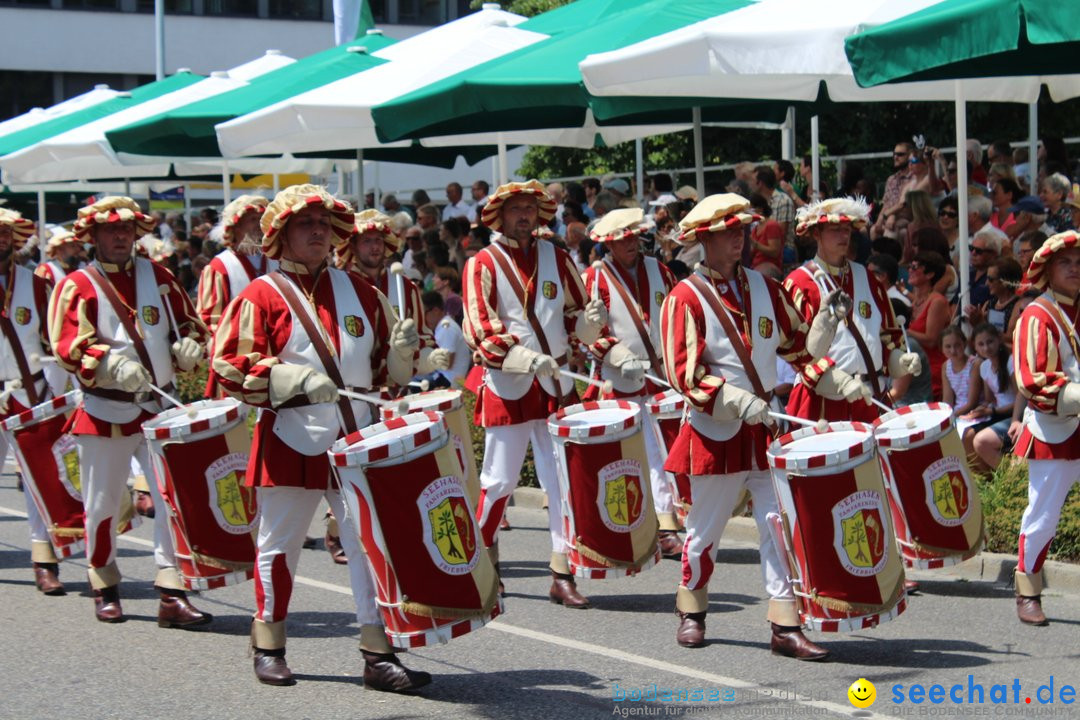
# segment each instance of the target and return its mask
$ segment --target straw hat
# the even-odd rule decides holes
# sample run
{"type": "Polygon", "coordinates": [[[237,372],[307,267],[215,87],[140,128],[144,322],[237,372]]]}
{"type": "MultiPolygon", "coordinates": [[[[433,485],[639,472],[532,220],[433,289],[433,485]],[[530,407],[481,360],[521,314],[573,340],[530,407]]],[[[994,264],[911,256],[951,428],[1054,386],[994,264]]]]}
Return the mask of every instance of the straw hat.
{"type": "Polygon", "coordinates": [[[592,229],[590,237],[593,241],[602,243],[627,239],[639,236],[650,228],[649,224],[645,222],[643,209],[637,208],[624,208],[610,211],[603,216],[592,229]]]}
{"type": "Polygon", "coordinates": [[[282,249],[281,231],[293,215],[309,207],[319,206],[330,210],[333,235],[331,240],[335,248],[347,242],[354,230],[355,218],[351,208],[348,204],[333,197],[323,187],[310,184],[302,184],[288,187],[280,191],[268,205],[261,218],[261,226],[263,233],[263,254],[272,259],[280,258],[282,249]]]}
{"type": "Polygon", "coordinates": [[[16,251],[23,247],[30,238],[34,235],[35,225],[33,221],[22,217],[21,213],[10,209],[0,208],[0,225],[5,225],[10,227],[12,231],[12,250],[16,251]]]}
{"type": "Polygon", "coordinates": [[[530,180],[526,182],[512,182],[499,186],[489,197],[482,211],[481,218],[482,223],[493,230],[501,230],[502,225],[501,214],[502,207],[506,200],[517,195],[531,195],[536,197],[538,201],[539,219],[540,224],[545,224],[553,218],[557,209],[557,204],[538,181],[530,180]]]}
{"type": "Polygon", "coordinates": [[[231,246],[233,242],[233,229],[243,216],[253,212],[261,215],[265,210],[269,202],[267,198],[255,195],[242,195],[226,205],[222,212],[222,226],[223,230],[222,241],[226,246],[231,246]]]}
{"type": "Polygon", "coordinates": [[[854,229],[862,229],[867,225],[870,208],[865,199],[860,197],[843,197],[823,200],[805,206],[799,209],[796,216],[797,223],[796,234],[801,235],[807,235],[814,226],[824,224],[850,225],[854,229]]]}
{"type": "Polygon", "coordinates": [[[49,258],[55,258],[57,250],[62,246],[69,243],[77,243],[79,242],[74,233],[64,228],[60,227],[54,230],[47,242],[45,248],[45,255],[49,258]]]}
{"type": "MultiPolygon", "coordinates": [[[[380,233],[383,238],[385,257],[390,257],[400,250],[403,240],[394,229],[392,218],[375,209],[367,209],[355,215],[354,228],[354,236],[358,236],[370,231],[380,233]]],[[[354,259],[351,243],[345,243],[337,248],[338,267],[346,269],[352,266],[354,259]]]]}
{"type": "Polygon", "coordinates": [[[760,220],[760,216],[748,211],[750,205],[747,199],[735,193],[725,193],[706,197],[691,210],[679,223],[681,232],[676,241],[682,245],[690,245],[699,241],[699,236],[707,232],[720,231],[741,225],[745,225],[760,220]]]}
{"type": "Polygon", "coordinates": [[[79,242],[93,242],[92,228],[100,224],[130,221],[134,223],[136,240],[154,230],[156,222],[151,216],[142,213],[136,202],[129,197],[110,196],[102,199],[89,206],[80,209],[72,230],[79,242]]]}
{"type": "Polygon", "coordinates": [[[1053,255],[1058,252],[1069,248],[1080,247],[1080,234],[1074,230],[1070,230],[1052,236],[1046,240],[1042,246],[1034,255],[1028,268],[1026,280],[1032,286],[1040,290],[1046,290],[1049,280],[1046,270],[1053,255]]]}

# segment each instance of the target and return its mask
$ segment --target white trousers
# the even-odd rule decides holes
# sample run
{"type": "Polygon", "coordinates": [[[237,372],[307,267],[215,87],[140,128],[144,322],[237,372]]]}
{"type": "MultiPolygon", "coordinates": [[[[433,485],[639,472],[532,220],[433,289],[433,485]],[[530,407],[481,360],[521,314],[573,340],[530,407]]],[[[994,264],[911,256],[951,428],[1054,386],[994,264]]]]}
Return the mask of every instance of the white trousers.
{"type": "Polygon", "coordinates": [[[666,449],[659,441],[659,429],[653,416],[644,408],[649,396],[642,396],[629,399],[641,408],[641,416],[643,420],[642,430],[644,437],[647,461],[649,465],[650,481],[656,514],[672,514],[674,510],[674,499],[671,481],[663,468],[667,455],[666,449]]]}
{"type": "MultiPolygon", "coordinates": [[[[129,492],[127,481],[132,468],[131,461],[134,456],[142,468],[152,468],[145,438],[140,434],[122,437],[111,437],[84,435],[74,435],[78,448],[85,512],[87,556],[91,572],[91,581],[95,588],[105,587],[116,583],[107,580],[103,586],[97,578],[114,579],[117,583],[120,578],[116,565],[116,531],[123,495],[129,492]],[[94,570],[105,570],[101,574],[94,570]]],[[[154,558],[159,569],[175,568],[175,551],[168,525],[168,513],[157,483],[150,472],[147,478],[156,511],[154,521],[154,558]]]]}
{"type": "Polygon", "coordinates": [[[357,621],[361,624],[383,624],[375,602],[375,586],[367,555],[361,551],[358,532],[353,518],[349,517],[340,491],[330,489],[324,491],[293,487],[259,487],[256,492],[260,511],[257,541],[257,554],[255,583],[256,605],[255,619],[268,623],[286,620],[300,553],[308,529],[321,501],[325,497],[340,527],[340,540],[348,561],[350,583],[355,603],[357,621]]]}
{"type": "Polygon", "coordinates": [[[1047,551],[1056,531],[1065,499],[1074,483],[1080,481],[1080,460],[1030,460],[1028,464],[1029,478],[1028,503],[1021,520],[1019,543],[1019,572],[1033,574],[1041,570],[1047,551]]]}
{"type": "Polygon", "coordinates": [[[540,419],[512,425],[489,427],[485,429],[485,447],[482,468],[480,475],[481,489],[478,512],[479,522],[485,545],[491,547],[496,540],[498,529],[507,501],[518,484],[527,448],[531,440],[537,477],[548,499],[549,527],[553,552],[563,554],[568,551],[561,519],[561,491],[558,480],[554,445],[546,425],[546,420],[540,419]]]}
{"type": "Polygon", "coordinates": [[[683,557],[683,585],[692,591],[706,588],[714,570],[716,551],[723,532],[744,488],[750,491],[753,502],[753,513],[760,537],[761,570],[766,591],[771,599],[790,599],[794,597],[785,569],[766,521],[768,513],[777,512],[778,506],[769,471],[747,471],[733,474],[690,476],[693,503],[686,519],[686,538],[683,557]]]}

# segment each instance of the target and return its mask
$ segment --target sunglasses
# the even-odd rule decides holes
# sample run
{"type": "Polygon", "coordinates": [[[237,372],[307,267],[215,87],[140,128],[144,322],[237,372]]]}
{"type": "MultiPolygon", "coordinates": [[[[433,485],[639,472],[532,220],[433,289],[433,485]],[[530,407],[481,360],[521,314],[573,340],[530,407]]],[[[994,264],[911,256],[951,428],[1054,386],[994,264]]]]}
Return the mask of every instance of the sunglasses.
{"type": "Polygon", "coordinates": [[[954,219],[958,217],[958,212],[954,211],[947,210],[943,210],[938,212],[938,217],[945,217],[954,219]]]}
{"type": "Polygon", "coordinates": [[[894,151],[893,156],[894,157],[903,157],[908,155],[910,153],[904,152],[898,152],[894,151]]]}
{"type": "Polygon", "coordinates": [[[978,254],[989,253],[992,251],[986,248],[979,248],[969,244],[968,248],[970,253],[978,254]]]}

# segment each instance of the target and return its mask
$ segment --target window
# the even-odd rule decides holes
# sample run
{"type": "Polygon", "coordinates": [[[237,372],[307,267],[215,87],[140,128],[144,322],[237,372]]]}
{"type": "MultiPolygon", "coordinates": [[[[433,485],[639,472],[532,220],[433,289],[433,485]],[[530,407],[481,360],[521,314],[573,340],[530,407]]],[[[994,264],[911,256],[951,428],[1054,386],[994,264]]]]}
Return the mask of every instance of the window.
{"type": "Polygon", "coordinates": [[[269,18],[278,19],[323,20],[323,4],[321,0],[269,0],[269,18]]]}
{"type": "Polygon", "coordinates": [[[204,0],[204,15],[211,15],[240,16],[256,17],[258,4],[257,0],[204,0]]]}
{"type": "Polygon", "coordinates": [[[440,0],[398,0],[399,11],[398,16],[398,22],[402,24],[423,25],[437,25],[445,22],[446,16],[444,2],[440,0]]]}
{"type": "Polygon", "coordinates": [[[120,0],[62,0],[62,9],[69,9],[94,10],[110,10],[117,11],[121,9],[120,4],[120,0]]]}
{"type": "Polygon", "coordinates": [[[5,119],[22,114],[35,107],[48,107],[55,104],[53,93],[53,74],[49,72],[0,71],[0,119],[5,119]]]}
{"type": "MultiPolygon", "coordinates": [[[[193,0],[165,0],[164,5],[164,9],[167,14],[193,14],[193,0]]],[[[153,13],[155,9],[155,0],[137,0],[136,8],[138,12],[149,13],[153,13]]]]}

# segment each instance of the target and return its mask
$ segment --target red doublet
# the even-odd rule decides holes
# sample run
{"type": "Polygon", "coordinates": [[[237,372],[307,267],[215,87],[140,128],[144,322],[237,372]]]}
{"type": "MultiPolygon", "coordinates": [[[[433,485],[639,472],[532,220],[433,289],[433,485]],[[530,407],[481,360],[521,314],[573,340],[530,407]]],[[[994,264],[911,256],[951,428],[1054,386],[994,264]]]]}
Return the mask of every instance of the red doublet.
{"type": "MultiPolygon", "coordinates": [[[[249,486],[285,486],[321,490],[328,489],[330,466],[327,454],[305,455],[289,447],[273,430],[276,414],[270,404],[269,381],[271,369],[280,362],[277,356],[287,344],[293,331],[291,312],[285,300],[268,282],[258,281],[249,285],[229,305],[222,317],[214,345],[214,366],[220,388],[228,395],[250,405],[263,408],[256,425],[246,481],[249,486]]],[[[373,387],[386,383],[389,328],[389,306],[385,298],[368,283],[350,272],[349,281],[375,331],[374,348],[371,359],[373,387]]],[[[311,296],[317,309],[318,319],[338,353],[341,346],[333,287],[325,271],[314,278],[302,268],[283,260],[281,270],[311,296]]]]}
{"type": "MultiPolygon", "coordinates": [[[[1013,348],[1014,364],[1018,389],[1028,400],[1031,411],[1056,415],[1059,393],[1070,380],[1062,366],[1060,348],[1069,346],[1070,340],[1047,310],[1034,302],[1025,308],[1016,325],[1013,348]]],[[[1025,422],[1014,449],[1015,455],[1034,460],[1080,460],[1080,427],[1062,442],[1054,443],[1043,441],[1033,436],[1029,423],[1025,422]]],[[[1079,313],[1075,304],[1057,296],[1056,300],[1063,313],[1062,319],[1071,325],[1075,333],[1079,313]]]]}

